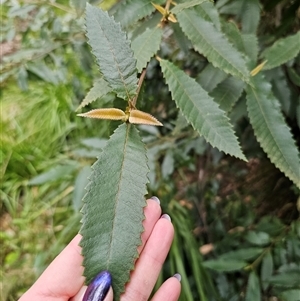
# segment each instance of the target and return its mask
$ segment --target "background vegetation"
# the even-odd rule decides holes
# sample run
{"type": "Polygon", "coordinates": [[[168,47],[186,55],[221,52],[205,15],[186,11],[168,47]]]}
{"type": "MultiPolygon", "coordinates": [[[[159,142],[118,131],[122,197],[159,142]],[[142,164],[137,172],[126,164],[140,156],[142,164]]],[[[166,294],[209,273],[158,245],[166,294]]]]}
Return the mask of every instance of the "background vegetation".
{"type": "MultiPolygon", "coordinates": [[[[78,118],[74,112],[91,87],[98,72],[84,35],[83,1],[2,1],[1,14],[1,194],[1,265],[2,300],[16,300],[32,283],[55,256],[79,230],[81,202],[90,169],[115,124],[78,118]]],[[[139,102],[143,110],[151,113],[164,123],[164,128],[139,127],[149,148],[150,170],[149,195],[155,194],[161,199],[163,210],[171,215],[176,231],[174,243],[158,284],[176,272],[181,272],[183,289],[181,300],[269,300],[273,297],[288,301],[299,300],[300,252],[299,189],[270,162],[258,143],[251,127],[245,105],[245,94],[240,94],[229,115],[249,163],[225,155],[210,146],[189,126],[176,108],[171,98],[157,62],[153,60],[149,64],[146,77],[145,96],[139,102]]],[[[300,27],[298,1],[256,1],[220,0],[215,2],[222,20],[229,20],[246,34],[256,31],[259,53],[282,38],[298,33],[300,27]],[[246,2],[254,4],[247,7],[246,2]]],[[[198,81],[210,93],[227,78],[224,74],[207,63],[206,59],[190,47],[190,42],[184,38],[176,24],[165,31],[161,48],[162,56],[170,59],[198,81]]],[[[300,100],[300,56],[264,73],[280,103],[285,118],[299,149],[300,100]]],[[[115,1],[104,1],[100,7],[107,8],[112,7],[111,11],[133,37],[138,36],[142,22],[131,25],[132,15],[123,9],[137,2],[132,0],[112,6],[115,1]]],[[[157,21],[161,16],[157,14],[151,18],[157,21]]],[[[99,1],[89,1],[96,6],[99,1]]],[[[97,102],[89,107],[99,107],[97,102]]]]}

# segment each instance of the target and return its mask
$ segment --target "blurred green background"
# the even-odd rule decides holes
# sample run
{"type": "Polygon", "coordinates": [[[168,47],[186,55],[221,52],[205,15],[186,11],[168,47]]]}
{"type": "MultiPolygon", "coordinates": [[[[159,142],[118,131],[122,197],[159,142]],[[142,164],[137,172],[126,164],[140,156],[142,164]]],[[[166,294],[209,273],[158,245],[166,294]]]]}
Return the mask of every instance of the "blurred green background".
{"type": "MultiPolygon", "coordinates": [[[[1,0],[1,213],[0,217],[1,235],[1,300],[17,300],[30,286],[45,268],[79,230],[81,201],[90,171],[91,166],[116,124],[112,122],[92,120],[76,117],[75,110],[88,92],[99,73],[84,36],[84,19],[81,15],[80,1],[1,0]]],[[[161,129],[144,126],[139,127],[148,147],[150,173],[149,196],[156,195],[161,199],[163,211],[171,215],[176,231],[173,245],[157,285],[176,272],[182,273],[182,290],[181,300],[300,300],[300,249],[299,190],[277,169],[270,163],[256,141],[246,116],[243,95],[230,116],[249,162],[246,163],[224,155],[211,147],[189,127],[172,102],[157,65],[151,61],[147,71],[144,99],[139,100],[142,109],[152,113],[166,125],[161,129]]],[[[295,1],[274,1],[261,1],[263,19],[258,31],[260,41],[266,39],[273,40],[299,30],[299,9],[295,1]]],[[[172,58],[177,60],[194,75],[205,67],[205,60],[200,55],[193,52],[188,56],[180,58],[176,46],[164,40],[162,50],[172,58]]],[[[299,100],[300,59],[299,54],[294,63],[277,71],[279,77],[286,72],[291,72],[293,78],[285,88],[291,92],[290,102],[281,101],[282,106],[296,107],[299,100]]],[[[299,121],[294,109],[285,110],[285,115],[299,146],[299,121]]],[[[116,1],[102,1],[101,7],[108,10],[116,1]]],[[[96,103],[88,108],[108,106],[108,103],[96,103]]],[[[238,1],[222,1],[225,4],[234,6],[238,1]]],[[[99,1],[89,1],[97,6],[99,1]]],[[[231,17],[238,17],[234,10],[231,17]]]]}

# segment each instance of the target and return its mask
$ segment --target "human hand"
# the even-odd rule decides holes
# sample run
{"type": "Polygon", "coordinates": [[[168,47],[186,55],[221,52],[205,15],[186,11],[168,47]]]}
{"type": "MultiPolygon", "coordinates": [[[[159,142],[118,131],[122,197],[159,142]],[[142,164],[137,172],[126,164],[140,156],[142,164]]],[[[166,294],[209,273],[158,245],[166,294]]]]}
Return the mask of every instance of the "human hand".
{"type": "MultiPolygon", "coordinates": [[[[174,231],[173,227],[168,215],[161,215],[161,209],[157,198],[153,197],[147,201],[147,205],[144,210],[145,215],[145,219],[143,223],[145,231],[142,234],[142,244],[138,250],[140,255],[136,263],[134,271],[131,274],[130,281],[126,286],[125,293],[121,295],[121,301],[137,301],[148,300],[157,279],[162,266],[168,253],[173,239],[174,231]]],[[[81,249],[79,245],[81,237],[78,233],[69,244],[54,260],[35,283],[18,301],[33,301],[37,300],[52,301],[81,301],[87,288],[84,283],[81,249]]],[[[180,294],[180,276],[177,274],[165,281],[150,301],[177,301],[180,294]]],[[[107,294],[101,299],[92,301],[113,301],[113,292],[110,287],[107,294]]],[[[102,282],[101,284],[106,290],[110,286],[109,277],[100,277],[102,282]]]]}

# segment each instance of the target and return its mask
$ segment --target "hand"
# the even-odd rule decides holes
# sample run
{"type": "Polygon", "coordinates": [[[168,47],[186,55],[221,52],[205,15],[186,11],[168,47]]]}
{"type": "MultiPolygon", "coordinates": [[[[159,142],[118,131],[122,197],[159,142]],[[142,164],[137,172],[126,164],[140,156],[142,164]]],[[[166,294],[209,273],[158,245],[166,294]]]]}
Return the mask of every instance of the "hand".
{"type": "MultiPolygon", "coordinates": [[[[146,201],[147,205],[144,210],[145,215],[144,226],[145,231],[142,234],[142,244],[138,250],[140,254],[139,258],[136,263],[134,271],[132,272],[130,281],[126,286],[125,292],[121,297],[121,301],[137,301],[148,300],[157,279],[162,266],[169,251],[173,239],[174,231],[168,215],[161,216],[161,209],[158,199],[154,197],[146,201]]],[[[78,233],[69,244],[54,260],[35,283],[18,301],[24,301],[81,301],[85,292],[87,287],[83,285],[84,283],[81,249],[79,244],[81,237],[78,233]]],[[[177,274],[166,280],[153,297],[151,301],[177,301],[180,294],[180,275],[177,274]]],[[[104,300],[109,301],[113,301],[113,290],[110,288],[104,300]]]]}

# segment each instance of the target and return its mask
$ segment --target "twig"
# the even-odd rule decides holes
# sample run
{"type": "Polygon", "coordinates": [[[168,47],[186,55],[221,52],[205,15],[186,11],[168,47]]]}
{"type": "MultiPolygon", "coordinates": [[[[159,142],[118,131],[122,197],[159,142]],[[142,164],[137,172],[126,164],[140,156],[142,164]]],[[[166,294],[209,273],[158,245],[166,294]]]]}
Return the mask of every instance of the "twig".
{"type": "Polygon", "coordinates": [[[136,96],[134,98],[131,103],[131,104],[134,108],[136,105],[137,100],[142,86],[146,73],[146,68],[144,68],[139,79],[138,83],[138,87],[136,96]]]}

